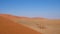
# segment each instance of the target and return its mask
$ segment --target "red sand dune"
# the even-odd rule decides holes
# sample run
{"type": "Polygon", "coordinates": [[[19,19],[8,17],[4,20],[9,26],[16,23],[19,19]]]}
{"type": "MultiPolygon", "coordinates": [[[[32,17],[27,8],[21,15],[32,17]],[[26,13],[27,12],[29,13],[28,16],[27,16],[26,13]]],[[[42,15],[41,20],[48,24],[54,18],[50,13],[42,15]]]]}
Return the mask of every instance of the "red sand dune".
{"type": "Polygon", "coordinates": [[[0,14],[0,16],[11,19],[14,18],[19,18],[19,17],[8,14],[0,14]]]}
{"type": "Polygon", "coordinates": [[[15,23],[9,20],[8,19],[1,16],[0,17],[0,34],[40,34],[40,33],[29,28],[24,26],[21,24],[15,23]]]}
{"type": "Polygon", "coordinates": [[[20,16],[16,16],[8,14],[0,14],[0,16],[4,17],[10,20],[13,19],[17,20],[16,19],[22,20],[20,19],[27,20],[31,20],[27,17],[22,16],[18,17],[20,16]]]}

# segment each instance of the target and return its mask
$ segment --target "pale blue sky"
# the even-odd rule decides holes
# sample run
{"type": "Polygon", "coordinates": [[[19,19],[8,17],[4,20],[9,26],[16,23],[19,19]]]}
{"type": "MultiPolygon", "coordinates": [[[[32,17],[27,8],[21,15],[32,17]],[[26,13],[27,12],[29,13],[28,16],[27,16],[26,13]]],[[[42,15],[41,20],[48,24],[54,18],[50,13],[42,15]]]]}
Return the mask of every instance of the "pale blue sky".
{"type": "Polygon", "coordinates": [[[60,0],[0,0],[0,13],[3,14],[10,14],[19,16],[23,16],[34,17],[39,17],[52,18],[60,18],[60,0]]]}

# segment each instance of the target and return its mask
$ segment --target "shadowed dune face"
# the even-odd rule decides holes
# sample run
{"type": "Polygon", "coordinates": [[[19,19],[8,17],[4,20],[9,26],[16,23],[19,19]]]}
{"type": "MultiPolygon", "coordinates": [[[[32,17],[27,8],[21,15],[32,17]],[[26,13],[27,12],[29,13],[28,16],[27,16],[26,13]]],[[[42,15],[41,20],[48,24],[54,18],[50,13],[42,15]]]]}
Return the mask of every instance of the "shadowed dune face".
{"type": "Polygon", "coordinates": [[[15,23],[7,19],[0,16],[0,34],[40,34],[40,33],[29,28],[24,26],[21,24],[15,23]]]}

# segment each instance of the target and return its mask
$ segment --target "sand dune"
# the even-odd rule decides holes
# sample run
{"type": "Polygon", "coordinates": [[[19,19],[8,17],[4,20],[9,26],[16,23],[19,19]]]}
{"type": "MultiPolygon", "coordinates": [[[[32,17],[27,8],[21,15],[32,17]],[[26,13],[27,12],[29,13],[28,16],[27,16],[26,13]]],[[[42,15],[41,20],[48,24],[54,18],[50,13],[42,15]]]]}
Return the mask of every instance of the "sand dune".
{"type": "Polygon", "coordinates": [[[17,16],[16,16],[5,14],[1,14],[0,16],[1,16],[10,20],[11,21],[13,21],[15,23],[22,24],[27,27],[31,29],[36,31],[37,32],[44,34],[60,34],[60,20],[56,19],[54,20],[45,18],[35,17],[32,18],[24,17],[19,16],[21,17],[17,16]]]}
{"type": "Polygon", "coordinates": [[[19,24],[9,20],[10,19],[5,18],[0,16],[0,34],[40,34],[40,33],[32,29],[21,24],[19,24]]]}

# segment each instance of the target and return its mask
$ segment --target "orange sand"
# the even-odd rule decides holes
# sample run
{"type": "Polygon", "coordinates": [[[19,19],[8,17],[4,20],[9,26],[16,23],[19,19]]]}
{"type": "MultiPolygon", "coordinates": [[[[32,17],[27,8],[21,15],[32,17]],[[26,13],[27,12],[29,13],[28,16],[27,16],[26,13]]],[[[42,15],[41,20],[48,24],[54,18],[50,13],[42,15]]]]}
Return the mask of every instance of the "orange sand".
{"type": "Polygon", "coordinates": [[[5,18],[0,16],[0,34],[40,34],[40,33],[29,28],[22,25],[23,24],[18,24],[11,21],[5,18]]]}

